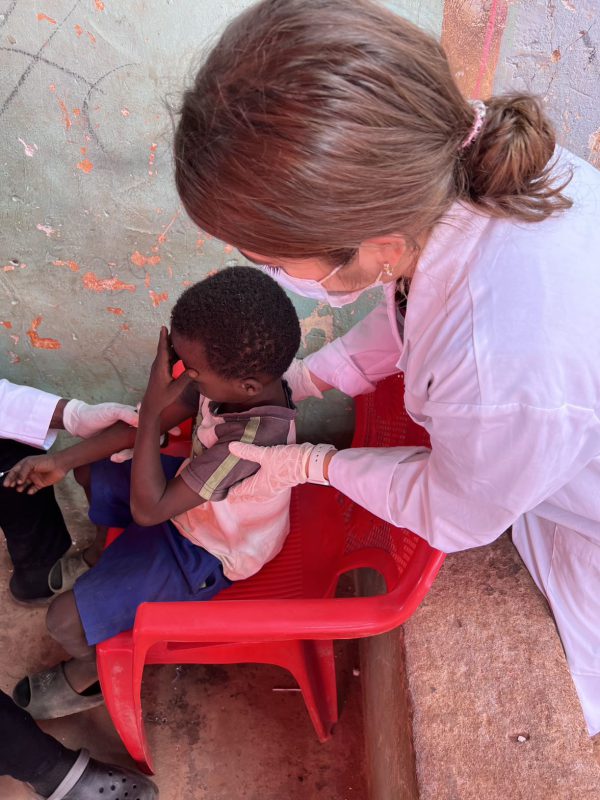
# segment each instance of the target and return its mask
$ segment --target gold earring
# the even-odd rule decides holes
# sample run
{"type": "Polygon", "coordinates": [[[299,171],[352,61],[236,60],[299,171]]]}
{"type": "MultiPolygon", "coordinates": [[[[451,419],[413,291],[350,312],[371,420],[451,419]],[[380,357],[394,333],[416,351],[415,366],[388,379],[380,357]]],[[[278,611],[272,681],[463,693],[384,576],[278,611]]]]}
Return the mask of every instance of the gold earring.
{"type": "Polygon", "coordinates": [[[393,269],[390,263],[388,262],[384,262],[382,266],[382,270],[385,275],[389,277],[393,276],[393,269]]]}

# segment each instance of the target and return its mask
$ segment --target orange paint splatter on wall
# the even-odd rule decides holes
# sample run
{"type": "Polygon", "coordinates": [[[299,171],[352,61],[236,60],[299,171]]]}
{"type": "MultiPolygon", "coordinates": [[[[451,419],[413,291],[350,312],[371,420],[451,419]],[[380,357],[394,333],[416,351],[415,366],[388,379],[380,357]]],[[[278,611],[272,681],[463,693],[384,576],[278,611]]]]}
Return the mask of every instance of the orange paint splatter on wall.
{"type": "Polygon", "coordinates": [[[141,267],[148,265],[154,265],[159,264],[161,260],[160,256],[156,255],[152,256],[145,256],[137,250],[132,253],[130,257],[130,261],[136,266],[141,267]]]}
{"type": "Polygon", "coordinates": [[[149,294],[152,300],[152,303],[155,308],[159,306],[163,302],[168,301],[168,293],[164,292],[159,294],[150,289],[149,294]]]}
{"type": "Polygon", "coordinates": [[[70,118],[68,110],[64,101],[58,98],[57,100],[62,112],[63,112],[65,129],[68,130],[72,127],[72,122],[70,118]]]}
{"type": "Polygon", "coordinates": [[[130,330],[130,326],[126,323],[122,323],[119,329],[125,332],[126,332],[130,330]]]}
{"type": "Polygon", "coordinates": [[[41,12],[36,15],[38,21],[46,21],[51,24],[55,25],[57,24],[56,20],[50,17],[44,13],[41,12]]]}
{"type": "Polygon", "coordinates": [[[5,328],[8,329],[12,329],[12,323],[9,321],[1,321],[0,324],[1,325],[5,328]]]}
{"type": "Polygon", "coordinates": [[[73,107],[72,112],[75,117],[79,117],[81,113],[81,110],[78,108],[74,108],[73,107]]]}
{"type": "Polygon", "coordinates": [[[96,38],[91,32],[87,31],[87,35],[91,44],[95,44],[96,42],[96,38]]]}
{"type": "Polygon", "coordinates": [[[117,315],[124,315],[124,312],[125,313],[123,309],[118,307],[106,307],[106,311],[112,314],[117,315]]]}
{"type": "Polygon", "coordinates": [[[74,29],[75,31],[77,36],[80,37],[83,33],[84,31],[81,25],[77,24],[74,25],[74,29]]]}
{"type": "Polygon", "coordinates": [[[21,360],[19,356],[15,353],[11,351],[9,351],[9,356],[11,364],[16,364],[20,363],[21,360]]]}
{"type": "Polygon", "coordinates": [[[95,6],[97,10],[101,12],[105,10],[105,5],[103,1],[101,0],[95,0],[95,6]]]}
{"type": "Polygon", "coordinates": [[[146,273],[145,280],[144,282],[146,287],[149,288],[150,284],[150,274],[148,273],[146,273]]]}
{"type": "Polygon", "coordinates": [[[156,156],[156,152],[158,145],[157,143],[152,143],[150,147],[150,151],[148,165],[148,174],[153,175],[154,173],[153,168],[156,156]]]}
{"type": "Polygon", "coordinates": [[[56,350],[61,348],[61,343],[57,339],[40,337],[37,332],[43,320],[43,316],[37,316],[32,322],[27,334],[33,347],[40,349],[51,350],[56,350]]]}
{"type": "Polygon", "coordinates": [[[52,262],[54,266],[62,267],[65,266],[69,268],[73,272],[78,272],[80,268],[79,264],[72,260],[65,260],[67,261],[60,260],[56,260],[52,262]]]}
{"type": "Polygon", "coordinates": [[[117,291],[124,290],[132,292],[136,292],[136,287],[131,284],[126,284],[116,277],[103,279],[98,278],[94,272],[88,272],[83,277],[83,284],[84,288],[94,292],[117,291]]]}
{"type": "Polygon", "coordinates": [[[13,271],[16,269],[15,265],[11,264],[10,264],[2,266],[2,271],[4,272],[8,272],[13,271]]]}
{"type": "Polygon", "coordinates": [[[93,170],[94,166],[92,162],[86,158],[76,164],[77,168],[87,174],[93,170]]]}

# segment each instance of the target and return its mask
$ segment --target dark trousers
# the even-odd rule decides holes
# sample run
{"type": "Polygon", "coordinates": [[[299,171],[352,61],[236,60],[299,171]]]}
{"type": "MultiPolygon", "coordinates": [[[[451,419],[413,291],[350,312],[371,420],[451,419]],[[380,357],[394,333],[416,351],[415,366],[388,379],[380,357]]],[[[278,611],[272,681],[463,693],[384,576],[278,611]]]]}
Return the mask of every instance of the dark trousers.
{"type": "MultiPolygon", "coordinates": [[[[60,558],[71,545],[71,540],[52,487],[41,490],[34,495],[19,493],[12,489],[4,488],[0,479],[0,525],[6,537],[8,550],[15,568],[15,575],[34,586],[39,583],[40,587],[47,587],[47,576],[49,568],[60,558]]],[[[0,471],[7,471],[20,460],[29,455],[40,455],[40,450],[8,439],[0,439],[0,471]]]]}
{"type": "Polygon", "coordinates": [[[60,761],[71,757],[71,752],[51,736],[42,731],[27,712],[17,706],[8,695],[0,691],[0,775],[7,775],[24,782],[33,783],[53,770],[60,761]]]}

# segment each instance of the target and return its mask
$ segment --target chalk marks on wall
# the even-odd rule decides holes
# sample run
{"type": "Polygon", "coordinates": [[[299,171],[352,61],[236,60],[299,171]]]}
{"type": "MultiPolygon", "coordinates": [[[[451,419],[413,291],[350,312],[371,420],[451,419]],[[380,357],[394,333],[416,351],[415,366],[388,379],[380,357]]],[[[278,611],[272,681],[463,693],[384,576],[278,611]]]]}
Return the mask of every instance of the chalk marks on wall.
{"type": "MultiPolygon", "coordinates": [[[[54,29],[35,52],[20,47],[0,46],[0,52],[5,52],[28,59],[28,63],[9,93],[0,106],[0,117],[6,112],[37,65],[42,64],[53,68],[74,79],[88,88],[82,102],[71,112],[77,117],[81,116],[85,127],[85,131],[103,152],[107,151],[90,117],[90,99],[95,91],[102,93],[101,83],[114,72],[135,65],[131,62],[117,65],[107,70],[94,80],[90,79],[58,62],[41,55],[47,49],[56,35],[64,29],[65,24],[81,4],[81,0],[77,0],[60,22],[39,11],[37,15],[38,21],[52,22],[54,29]]],[[[73,125],[69,110],[64,100],[57,95],[57,102],[62,113],[65,130],[69,131],[73,125]]],[[[90,42],[95,45],[96,37],[89,31],[85,31],[78,22],[74,27],[76,35],[80,36],[85,32],[90,42]]],[[[10,16],[19,4],[18,0],[14,0],[2,17],[2,25],[6,24],[10,16]]],[[[52,93],[57,93],[56,83],[52,82],[49,87],[52,93]]],[[[96,7],[97,11],[104,11],[105,5],[101,3],[102,8],[96,7]]]]}
{"type": "Polygon", "coordinates": [[[49,225],[38,223],[36,225],[36,229],[44,233],[49,238],[56,238],[59,236],[59,232],[53,228],[49,225]]]}
{"type": "MultiPolygon", "coordinates": [[[[30,76],[40,59],[42,53],[50,44],[54,38],[61,30],[63,26],[79,5],[81,0],[76,1],[61,22],[56,24],[50,34],[44,41],[35,53],[28,54],[31,59],[17,80],[9,94],[5,99],[0,107],[0,117],[4,114],[30,76]]],[[[4,15],[3,24],[6,24],[9,18],[14,11],[18,3],[14,1],[4,15]]],[[[4,47],[1,49],[9,52],[13,49],[4,47]]]]}
{"type": "Polygon", "coordinates": [[[18,141],[23,145],[24,151],[25,156],[33,158],[38,150],[37,144],[33,143],[31,145],[26,143],[21,137],[18,137],[18,141]]]}

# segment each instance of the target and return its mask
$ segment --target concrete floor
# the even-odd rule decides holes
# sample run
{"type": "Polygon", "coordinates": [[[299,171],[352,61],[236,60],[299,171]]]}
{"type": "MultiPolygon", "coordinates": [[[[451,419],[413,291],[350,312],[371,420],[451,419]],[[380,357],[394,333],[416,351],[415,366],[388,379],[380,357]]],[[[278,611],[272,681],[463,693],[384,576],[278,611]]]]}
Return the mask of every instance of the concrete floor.
{"type": "MultiPolygon", "coordinates": [[[[296,687],[290,675],[279,668],[255,665],[151,667],[146,670],[143,697],[147,729],[156,767],[161,800],[357,800],[366,798],[359,675],[352,674],[359,662],[356,644],[343,642],[337,651],[341,717],[332,740],[322,745],[317,740],[299,692],[273,690],[296,687]]],[[[18,607],[10,599],[7,588],[10,566],[3,538],[0,559],[0,686],[8,693],[23,675],[53,664],[62,657],[60,648],[49,639],[44,626],[45,610],[18,607]]],[[[86,747],[97,757],[125,765],[132,764],[103,706],[82,714],[42,723],[42,727],[70,747],[86,747]]],[[[80,512],[81,502],[68,485],[60,494],[72,534],[81,542],[90,531],[80,512]]],[[[31,797],[25,787],[6,777],[0,777],[0,800],[24,800],[31,797]]]]}

